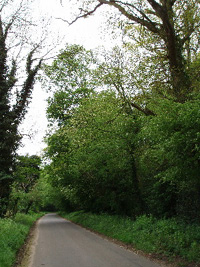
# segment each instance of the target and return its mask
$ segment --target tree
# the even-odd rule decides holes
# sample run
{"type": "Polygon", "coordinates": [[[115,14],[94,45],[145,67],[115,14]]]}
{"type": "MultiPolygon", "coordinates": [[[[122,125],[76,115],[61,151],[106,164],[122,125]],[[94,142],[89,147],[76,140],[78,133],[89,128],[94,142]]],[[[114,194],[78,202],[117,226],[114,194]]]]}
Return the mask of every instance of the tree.
{"type": "Polygon", "coordinates": [[[14,183],[12,184],[12,188],[11,197],[9,203],[10,208],[9,210],[12,214],[16,214],[18,210],[28,213],[29,210],[33,204],[36,199],[33,198],[33,194],[34,188],[40,176],[40,172],[41,158],[38,156],[34,155],[30,156],[26,155],[27,156],[18,156],[16,162],[16,168],[14,174],[13,172],[14,179],[14,183]]]}
{"type": "Polygon", "coordinates": [[[199,3],[195,0],[188,1],[166,0],[161,1],[149,0],[142,1],[138,0],[130,1],[106,0],[96,0],[92,1],[83,1],[83,5],[79,8],[80,14],[72,21],[75,22],[78,18],[86,17],[96,12],[96,10],[105,5],[113,7],[122,15],[126,18],[125,25],[134,25],[131,27],[125,27],[124,30],[128,30],[128,28],[135,28],[135,25],[140,27],[141,31],[145,32],[147,35],[151,34],[154,38],[155,43],[151,46],[156,52],[159,57],[160,52],[161,52],[168,64],[168,71],[169,69],[171,87],[168,93],[173,97],[175,101],[183,103],[189,96],[192,91],[192,81],[190,76],[187,71],[188,65],[194,54],[193,51],[197,54],[199,50],[199,28],[200,24],[199,15],[199,3]]]}
{"type": "Polygon", "coordinates": [[[95,211],[105,211],[136,215],[140,213],[141,209],[141,202],[139,184],[136,173],[132,142],[126,135],[126,130],[132,132],[136,124],[132,117],[129,118],[126,105],[120,97],[116,96],[114,92],[109,91],[100,93],[94,92],[105,87],[105,82],[100,76],[101,71],[98,67],[92,53],[77,45],[68,46],[57,57],[50,66],[45,64],[44,68],[45,72],[50,82],[45,84],[46,87],[53,87],[54,94],[49,100],[49,105],[47,109],[47,114],[51,123],[57,123],[53,133],[48,134],[46,140],[47,143],[46,156],[51,162],[45,169],[51,186],[60,192],[60,196],[63,204],[60,208],[70,207],[83,208],[95,211]],[[133,204],[137,201],[137,205],[133,204]]]}
{"type": "Polygon", "coordinates": [[[47,116],[58,123],[60,125],[66,122],[70,118],[73,113],[74,109],[78,106],[82,98],[88,97],[95,87],[95,81],[92,80],[92,70],[95,64],[95,60],[92,51],[86,49],[79,45],[66,45],[65,49],[62,49],[57,57],[53,61],[52,65],[44,65],[43,68],[46,78],[42,78],[45,87],[54,92],[54,95],[48,99],[49,104],[47,112],[47,116]]]}
{"type": "Polygon", "coordinates": [[[50,187],[57,188],[60,194],[59,200],[56,205],[60,208],[63,206],[69,206],[68,198],[73,195],[71,190],[67,184],[67,178],[63,183],[63,177],[67,176],[69,160],[69,141],[65,134],[65,130],[64,127],[68,125],[75,111],[84,99],[88,98],[97,86],[97,82],[93,77],[92,73],[96,63],[94,56],[92,52],[79,45],[71,45],[67,44],[64,50],[63,48],[54,60],[51,65],[43,65],[43,69],[45,76],[41,76],[44,87],[54,93],[48,100],[47,116],[51,126],[57,126],[52,128],[54,133],[51,132],[47,135],[46,140],[48,147],[45,155],[53,161],[46,169],[48,172],[49,179],[51,183],[50,187]],[[68,195],[66,198],[66,191],[68,195]]]}
{"type": "Polygon", "coordinates": [[[102,93],[92,95],[83,101],[74,113],[68,124],[63,126],[47,139],[48,148],[47,146],[46,156],[51,160],[51,164],[47,170],[53,186],[60,190],[60,194],[70,203],[72,207],[76,207],[99,212],[104,211],[135,216],[141,212],[142,203],[140,194],[139,183],[135,166],[135,160],[132,147],[133,143],[129,135],[134,136],[133,129],[137,128],[137,123],[121,109],[121,100],[117,98],[113,92],[100,92],[102,93]]]}
{"type": "Polygon", "coordinates": [[[6,210],[10,190],[10,186],[12,182],[12,174],[14,161],[17,148],[21,138],[18,132],[18,127],[23,119],[30,101],[35,79],[42,62],[42,59],[33,58],[40,46],[40,43],[37,44],[32,42],[27,35],[26,27],[29,28],[32,26],[32,21],[28,19],[30,14],[27,13],[30,4],[30,0],[18,2],[4,0],[0,2],[0,203],[1,207],[0,212],[0,216],[4,214],[6,210]],[[21,60],[26,61],[26,66],[21,65],[21,60]],[[23,67],[25,67],[25,72],[23,72],[23,67]],[[22,82],[22,74],[24,78],[22,82]]]}
{"type": "Polygon", "coordinates": [[[56,122],[60,125],[67,123],[68,119],[72,116],[75,108],[80,104],[81,100],[89,96],[94,90],[96,86],[97,82],[93,79],[92,72],[95,67],[95,58],[92,52],[79,45],[66,45],[65,49],[62,49],[55,59],[51,65],[43,65],[43,69],[45,74],[42,79],[45,87],[52,92],[54,92],[53,97],[49,97],[48,101],[49,105],[48,106],[47,115],[50,121],[56,122]]]}

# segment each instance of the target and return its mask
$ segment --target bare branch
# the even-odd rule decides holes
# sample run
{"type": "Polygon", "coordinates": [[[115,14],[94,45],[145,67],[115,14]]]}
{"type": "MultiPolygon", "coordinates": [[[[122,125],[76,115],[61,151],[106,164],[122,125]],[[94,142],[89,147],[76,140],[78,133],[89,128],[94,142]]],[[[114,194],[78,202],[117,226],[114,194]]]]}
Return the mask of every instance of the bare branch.
{"type": "Polygon", "coordinates": [[[19,12],[23,6],[23,2],[22,0],[18,9],[16,11],[12,16],[10,21],[5,28],[4,38],[6,39],[7,36],[9,31],[17,17],[17,16],[19,13],[19,12]]]}
{"type": "Polygon", "coordinates": [[[6,1],[5,0],[0,9],[0,12],[2,12],[3,8],[8,4],[9,0],[6,1]]]}
{"type": "MultiPolygon", "coordinates": [[[[61,18],[56,18],[61,20],[65,22],[66,22],[70,25],[71,25],[77,21],[77,20],[81,18],[85,18],[93,14],[99,7],[103,5],[103,3],[99,3],[93,10],[89,11],[82,15],[77,16],[72,22],[68,22],[68,21],[61,18]]],[[[85,11],[81,9],[81,14],[82,12],[83,11],[85,11]]]]}
{"type": "Polygon", "coordinates": [[[67,23],[68,24],[70,25],[73,24],[68,21],[62,18],[56,18],[54,19],[62,20],[62,21],[67,23]]]}
{"type": "Polygon", "coordinates": [[[38,48],[39,46],[39,44],[37,45],[32,49],[27,58],[27,62],[26,67],[27,73],[29,74],[31,70],[31,68],[33,61],[34,61],[36,60],[32,58],[33,56],[33,55],[38,48]]]}

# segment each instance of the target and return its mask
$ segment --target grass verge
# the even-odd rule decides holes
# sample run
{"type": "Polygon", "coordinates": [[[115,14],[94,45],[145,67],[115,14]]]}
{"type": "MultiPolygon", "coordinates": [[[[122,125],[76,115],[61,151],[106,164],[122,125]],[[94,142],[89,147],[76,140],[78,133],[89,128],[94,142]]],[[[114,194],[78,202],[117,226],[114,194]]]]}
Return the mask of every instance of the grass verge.
{"type": "Polygon", "coordinates": [[[42,213],[34,213],[30,214],[18,214],[12,219],[0,219],[0,266],[5,267],[12,267],[15,262],[16,256],[18,251],[23,244],[28,234],[31,227],[36,220],[44,214],[42,213]]]}
{"type": "Polygon", "coordinates": [[[177,261],[177,266],[200,266],[200,225],[194,224],[187,224],[176,219],[156,219],[151,216],[143,216],[139,217],[134,221],[129,218],[104,214],[96,215],[98,214],[86,213],[81,211],[65,214],[59,214],[62,216],[76,223],[83,225],[83,226],[98,232],[107,236],[123,242],[132,246],[136,249],[144,252],[153,254],[161,258],[163,257],[173,262],[177,261]]]}

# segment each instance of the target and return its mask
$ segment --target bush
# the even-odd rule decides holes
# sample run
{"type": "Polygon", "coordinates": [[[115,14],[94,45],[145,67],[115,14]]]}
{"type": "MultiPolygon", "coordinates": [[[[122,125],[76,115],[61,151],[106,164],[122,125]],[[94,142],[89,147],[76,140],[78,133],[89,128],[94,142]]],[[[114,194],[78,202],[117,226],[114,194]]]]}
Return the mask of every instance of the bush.
{"type": "Polygon", "coordinates": [[[8,267],[13,266],[17,252],[19,249],[23,244],[26,238],[30,228],[33,224],[42,214],[40,213],[38,214],[27,214],[29,215],[22,214],[18,214],[12,219],[0,219],[0,266],[4,267],[8,267]]]}
{"type": "Polygon", "coordinates": [[[199,176],[200,170],[199,164],[200,156],[200,102],[198,98],[197,100],[189,101],[183,104],[174,102],[167,100],[160,100],[157,104],[156,110],[157,116],[141,118],[142,129],[138,135],[137,154],[137,165],[141,183],[141,189],[147,208],[147,212],[160,217],[166,216],[171,217],[175,215],[190,220],[199,220],[200,216],[200,194],[199,196],[200,184],[199,176]]]}

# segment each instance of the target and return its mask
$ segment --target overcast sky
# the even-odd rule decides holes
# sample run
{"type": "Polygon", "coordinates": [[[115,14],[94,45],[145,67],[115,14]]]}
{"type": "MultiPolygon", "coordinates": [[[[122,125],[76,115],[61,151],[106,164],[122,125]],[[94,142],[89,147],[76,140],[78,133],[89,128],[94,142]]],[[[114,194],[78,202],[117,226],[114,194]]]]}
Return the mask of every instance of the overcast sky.
{"type": "MultiPolygon", "coordinates": [[[[61,49],[65,43],[76,44],[80,44],[90,50],[103,45],[109,47],[115,44],[115,40],[111,39],[108,35],[104,35],[103,32],[105,29],[105,23],[106,19],[103,15],[104,11],[102,10],[94,15],[86,19],[81,19],[72,25],[71,26],[57,18],[62,18],[70,21],[70,14],[76,11],[68,4],[64,4],[65,0],[62,7],[59,0],[50,0],[46,1],[36,0],[33,11],[34,16],[38,18],[38,22],[43,17],[48,18],[52,17],[50,25],[51,32],[49,38],[49,44],[58,34],[62,40],[57,48],[57,50],[61,49]]],[[[45,146],[43,142],[43,138],[47,130],[47,120],[45,114],[47,93],[42,89],[39,83],[36,83],[33,94],[32,103],[30,104],[29,111],[21,128],[24,135],[23,142],[23,146],[19,150],[19,154],[41,154],[42,150],[45,146]],[[30,140],[30,135],[32,136],[30,140]]]]}

